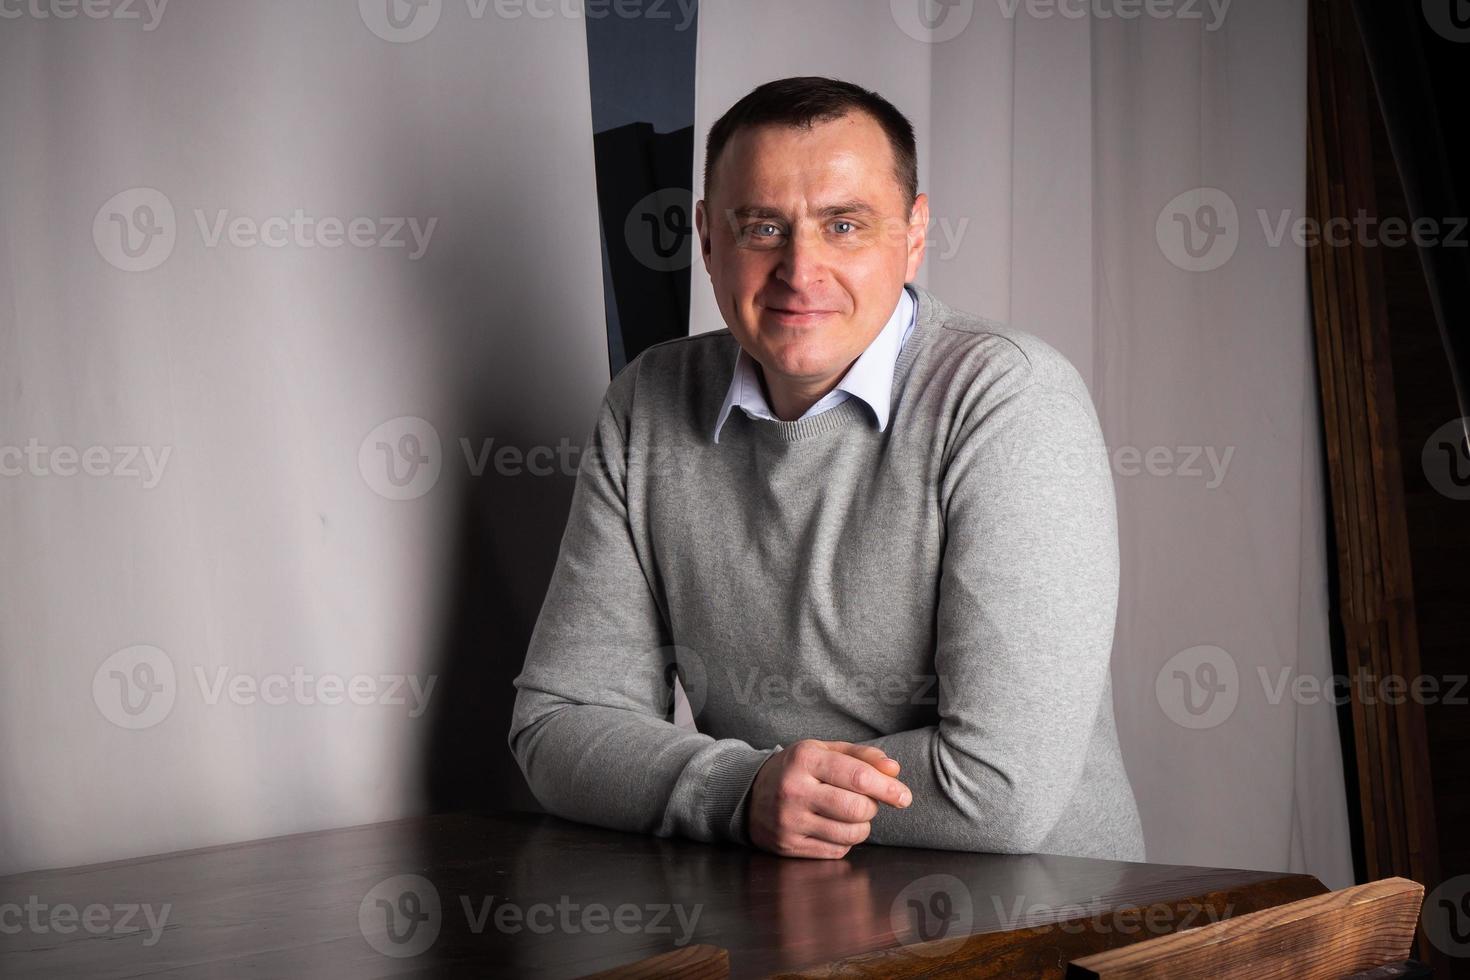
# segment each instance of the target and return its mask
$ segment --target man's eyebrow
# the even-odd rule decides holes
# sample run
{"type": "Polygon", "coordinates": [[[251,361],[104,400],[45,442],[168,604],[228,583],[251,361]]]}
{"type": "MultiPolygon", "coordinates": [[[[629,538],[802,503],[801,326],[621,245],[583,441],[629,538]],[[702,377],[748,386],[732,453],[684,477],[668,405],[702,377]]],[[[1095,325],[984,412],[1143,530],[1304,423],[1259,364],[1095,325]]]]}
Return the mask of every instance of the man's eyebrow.
{"type": "MultiPolygon", "coordinates": [[[[818,209],[815,213],[820,217],[827,218],[845,215],[876,215],[876,210],[865,201],[855,199],[848,201],[835,203],[818,209]]],[[[786,215],[781,209],[762,205],[746,204],[731,209],[729,213],[738,218],[785,219],[786,215]]]]}
{"type": "Polygon", "coordinates": [[[837,203],[820,208],[817,213],[823,217],[834,217],[844,215],[871,215],[876,214],[876,210],[866,202],[858,199],[837,203]]]}

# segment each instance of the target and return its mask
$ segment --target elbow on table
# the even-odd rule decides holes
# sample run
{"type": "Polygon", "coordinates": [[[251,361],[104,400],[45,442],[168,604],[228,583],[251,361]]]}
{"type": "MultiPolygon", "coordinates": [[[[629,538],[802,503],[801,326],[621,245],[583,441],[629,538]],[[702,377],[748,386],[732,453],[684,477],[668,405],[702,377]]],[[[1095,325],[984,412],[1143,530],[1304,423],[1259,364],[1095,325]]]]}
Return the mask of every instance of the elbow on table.
{"type": "Polygon", "coordinates": [[[550,767],[538,763],[537,743],[548,715],[530,711],[524,692],[518,697],[507,739],[507,743],[533,796],[541,807],[553,815],[566,816],[561,811],[557,786],[564,781],[564,774],[549,772],[550,767]]]}
{"type": "Polygon", "coordinates": [[[1006,776],[987,766],[984,772],[991,778],[968,778],[949,781],[948,790],[951,804],[967,818],[978,837],[980,845],[971,849],[994,853],[1027,854],[1038,852],[1051,835],[1061,816],[1065,803],[1054,787],[1039,779],[1023,776],[1006,776]]]}

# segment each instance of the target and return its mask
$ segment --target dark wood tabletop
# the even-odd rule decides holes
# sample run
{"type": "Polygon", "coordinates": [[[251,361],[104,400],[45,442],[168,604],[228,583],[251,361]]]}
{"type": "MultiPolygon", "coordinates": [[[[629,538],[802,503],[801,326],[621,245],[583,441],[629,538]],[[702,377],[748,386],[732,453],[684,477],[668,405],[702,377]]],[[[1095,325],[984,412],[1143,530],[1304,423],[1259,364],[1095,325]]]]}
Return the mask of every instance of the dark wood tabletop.
{"type": "Polygon", "coordinates": [[[0,879],[0,977],[295,977],[476,976],[576,977],[698,944],[727,949],[732,977],[808,972],[812,975],[888,976],[903,973],[1060,977],[1070,958],[1321,893],[1325,888],[1312,876],[1031,855],[1011,856],[863,846],[837,862],[784,859],[748,849],[611,832],[536,814],[441,815],[0,879]]]}

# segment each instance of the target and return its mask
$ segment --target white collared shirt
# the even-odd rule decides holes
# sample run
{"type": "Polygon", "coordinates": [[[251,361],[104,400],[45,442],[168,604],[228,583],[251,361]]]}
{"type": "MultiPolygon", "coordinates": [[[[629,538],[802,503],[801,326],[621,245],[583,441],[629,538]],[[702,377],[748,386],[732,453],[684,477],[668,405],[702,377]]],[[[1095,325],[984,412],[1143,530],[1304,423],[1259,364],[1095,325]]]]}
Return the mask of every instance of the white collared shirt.
{"type": "MultiPolygon", "coordinates": [[[[890,407],[893,377],[899,355],[914,328],[917,303],[906,285],[892,314],[884,327],[851,366],[835,388],[812,405],[800,418],[804,419],[820,414],[855,395],[874,411],[879,431],[886,429],[890,407]]],[[[732,408],[738,406],[751,418],[777,420],[763,394],[755,360],[742,347],[738,353],[732,379],[714,429],[713,438],[718,444],[720,431],[732,408]]]]}

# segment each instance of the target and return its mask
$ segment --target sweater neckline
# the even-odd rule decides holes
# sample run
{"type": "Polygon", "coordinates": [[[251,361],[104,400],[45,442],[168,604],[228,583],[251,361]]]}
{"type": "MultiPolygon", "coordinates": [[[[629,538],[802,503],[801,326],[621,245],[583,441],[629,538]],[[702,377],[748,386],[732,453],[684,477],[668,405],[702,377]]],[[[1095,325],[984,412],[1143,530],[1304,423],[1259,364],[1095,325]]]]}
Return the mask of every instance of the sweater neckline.
{"type": "MultiPolygon", "coordinates": [[[[860,424],[873,424],[868,408],[861,399],[849,397],[839,404],[815,416],[791,421],[742,417],[759,433],[784,443],[793,443],[819,435],[860,424]]],[[[918,352],[932,332],[932,321],[936,318],[937,300],[927,290],[907,282],[904,287],[912,289],[917,305],[914,328],[896,360],[890,395],[889,427],[894,424],[896,414],[893,409],[902,392],[903,382],[917,357],[918,352]]]]}

